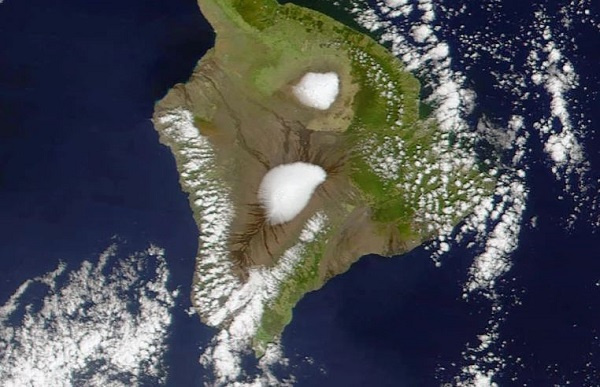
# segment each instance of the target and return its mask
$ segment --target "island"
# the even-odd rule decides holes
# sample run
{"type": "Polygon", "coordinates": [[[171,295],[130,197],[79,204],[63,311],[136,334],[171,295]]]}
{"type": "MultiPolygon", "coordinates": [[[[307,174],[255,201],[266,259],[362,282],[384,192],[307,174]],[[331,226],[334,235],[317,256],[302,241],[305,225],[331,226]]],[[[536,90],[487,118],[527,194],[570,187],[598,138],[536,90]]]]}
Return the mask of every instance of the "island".
{"type": "Polygon", "coordinates": [[[452,230],[495,185],[494,176],[486,164],[474,156],[472,145],[459,142],[451,131],[443,131],[429,113],[432,109],[420,101],[420,81],[404,69],[401,62],[375,40],[321,13],[289,3],[281,6],[276,0],[199,0],[199,7],[216,32],[215,45],[199,62],[187,83],[175,85],[155,107],[153,122],[162,142],[171,149],[198,228],[199,244],[192,293],[193,306],[205,324],[219,328],[213,352],[219,376],[239,374],[241,367],[234,354],[251,347],[260,358],[279,337],[292,318],[293,306],[308,292],[315,291],[333,277],[344,272],[362,256],[372,253],[387,256],[399,255],[452,230]]]}

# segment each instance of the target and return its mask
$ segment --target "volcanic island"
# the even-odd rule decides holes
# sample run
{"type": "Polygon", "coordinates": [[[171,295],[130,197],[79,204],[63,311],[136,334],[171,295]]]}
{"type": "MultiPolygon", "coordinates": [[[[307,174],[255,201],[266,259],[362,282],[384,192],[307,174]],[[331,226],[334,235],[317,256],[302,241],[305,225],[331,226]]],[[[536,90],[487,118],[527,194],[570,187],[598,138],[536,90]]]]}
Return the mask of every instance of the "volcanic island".
{"type": "Polygon", "coordinates": [[[274,0],[199,0],[199,7],[216,32],[215,45],[199,62],[187,83],[175,85],[155,107],[153,121],[161,142],[171,149],[199,231],[199,244],[193,283],[192,304],[204,323],[218,328],[223,366],[234,367],[225,353],[248,346],[260,357],[278,340],[285,326],[291,321],[293,306],[308,292],[317,290],[329,279],[345,271],[362,256],[372,253],[387,256],[400,255],[453,229],[494,186],[494,179],[465,145],[456,141],[452,131],[443,130],[420,99],[420,83],[387,49],[368,36],[314,10],[291,4],[281,5],[274,0]]]}

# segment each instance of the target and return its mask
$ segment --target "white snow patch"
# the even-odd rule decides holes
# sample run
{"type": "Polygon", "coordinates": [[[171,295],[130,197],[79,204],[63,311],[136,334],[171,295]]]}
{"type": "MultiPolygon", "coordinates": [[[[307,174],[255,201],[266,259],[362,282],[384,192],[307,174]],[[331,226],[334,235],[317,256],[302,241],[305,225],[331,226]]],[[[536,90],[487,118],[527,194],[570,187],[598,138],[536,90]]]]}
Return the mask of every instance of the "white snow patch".
{"type": "Polygon", "coordinates": [[[301,79],[298,84],[293,87],[293,92],[297,99],[303,104],[310,107],[321,110],[327,110],[335,101],[339,93],[339,78],[338,74],[334,72],[321,73],[307,72],[301,79]]]}
{"type": "Polygon", "coordinates": [[[229,231],[234,212],[230,197],[231,189],[212,172],[216,168],[214,152],[209,141],[203,135],[189,139],[182,135],[182,127],[194,125],[193,116],[189,111],[179,108],[164,113],[156,119],[161,128],[161,140],[170,145],[179,160],[178,165],[182,185],[190,194],[190,200],[194,209],[199,215],[200,224],[199,249],[196,261],[196,280],[193,290],[194,307],[208,325],[215,327],[219,330],[201,357],[200,362],[214,372],[216,386],[233,385],[285,385],[286,381],[275,381],[273,374],[269,372],[271,365],[286,363],[277,345],[265,348],[266,356],[259,364],[258,375],[249,375],[249,370],[242,369],[242,357],[251,350],[252,340],[259,326],[266,306],[277,297],[282,282],[290,276],[303,258],[305,248],[326,230],[326,216],[319,213],[313,215],[305,225],[296,244],[283,253],[274,267],[262,267],[249,270],[247,282],[241,282],[233,272],[233,266],[229,251],[229,231]]]}
{"type": "Polygon", "coordinates": [[[265,208],[269,222],[274,225],[289,222],[294,218],[305,208],[317,187],[326,180],[327,175],[323,168],[317,165],[303,162],[297,162],[293,163],[280,165],[273,168],[266,173],[259,187],[258,193],[258,197],[261,203],[265,208]]]}

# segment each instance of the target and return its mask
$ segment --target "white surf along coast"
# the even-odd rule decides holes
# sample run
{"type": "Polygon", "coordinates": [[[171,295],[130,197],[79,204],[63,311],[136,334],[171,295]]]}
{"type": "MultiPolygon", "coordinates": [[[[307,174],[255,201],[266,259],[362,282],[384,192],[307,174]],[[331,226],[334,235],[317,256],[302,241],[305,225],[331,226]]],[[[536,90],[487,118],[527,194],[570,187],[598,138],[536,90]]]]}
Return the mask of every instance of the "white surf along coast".
{"type": "Polygon", "coordinates": [[[274,167],[265,174],[259,187],[258,197],[266,212],[267,218],[272,225],[282,224],[291,221],[305,208],[317,187],[326,180],[326,173],[320,166],[303,162],[294,162],[296,163],[284,164],[274,167]]]}
{"type": "Polygon", "coordinates": [[[319,110],[325,110],[329,109],[336,99],[339,93],[339,77],[337,73],[333,72],[322,73],[308,72],[301,79],[292,89],[295,96],[302,104],[319,110]]]}

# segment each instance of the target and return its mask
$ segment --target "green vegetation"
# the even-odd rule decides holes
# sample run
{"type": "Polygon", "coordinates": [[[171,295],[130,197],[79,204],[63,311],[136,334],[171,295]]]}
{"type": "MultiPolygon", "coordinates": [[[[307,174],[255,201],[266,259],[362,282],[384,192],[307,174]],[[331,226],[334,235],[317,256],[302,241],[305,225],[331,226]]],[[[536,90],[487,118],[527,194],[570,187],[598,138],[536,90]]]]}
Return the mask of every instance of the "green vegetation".
{"type": "Polygon", "coordinates": [[[267,344],[273,341],[273,338],[281,334],[282,330],[292,321],[292,307],[307,293],[315,290],[322,286],[323,282],[319,275],[319,265],[330,233],[324,232],[317,239],[309,243],[304,249],[302,253],[303,257],[302,260],[295,269],[293,274],[281,285],[278,295],[274,302],[266,306],[259,330],[255,336],[253,345],[258,357],[263,354],[267,344]]]}
{"type": "MultiPolygon", "coordinates": [[[[238,0],[233,5],[247,23],[268,35],[264,39],[274,51],[279,62],[289,64],[280,68],[273,62],[263,62],[254,80],[258,81],[256,87],[266,93],[278,88],[285,81],[289,81],[289,68],[301,57],[300,64],[304,66],[306,62],[310,62],[306,56],[349,58],[353,81],[360,85],[359,91],[354,97],[352,107],[355,119],[348,129],[348,135],[358,143],[369,137],[380,143],[384,137],[397,132],[396,123],[400,122],[404,137],[412,137],[419,113],[419,82],[409,73],[402,71],[401,63],[386,50],[361,34],[337,23],[322,14],[290,4],[278,7],[275,1],[263,0],[246,1],[238,0]],[[271,90],[264,85],[272,86],[271,90]]],[[[255,347],[259,353],[270,340],[281,333],[292,317],[292,308],[305,293],[321,286],[322,282],[318,275],[318,260],[323,249],[319,242],[306,251],[303,264],[282,286],[279,296],[265,311],[261,326],[255,340],[255,347]]],[[[375,174],[369,167],[361,154],[351,160],[352,178],[372,208],[375,219],[382,222],[398,222],[401,235],[411,238],[420,237],[410,225],[415,211],[393,185],[375,174]]]]}
{"type": "MultiPolygon", "coordinates": [[[[420,83],[414,76],[403,69],[401,62],[383,47],[367,36],[315,11],[292,4],[281,5],[274,0],[199,0],[203,12],[217,32],[217,44],[205,66],[220,67],[224,76],[217,72],[217,80],[227,84],[226,89],[197,96],[185,94],[186,99],[198,98],[189,104],[207,104],[211,98],[226,100],[214,103],[226,105],[227,115],[214,106],[194,110],[195,120],[205,137],[227,131],[213,121],[213,113],[223,126],[232,125],[239,141],[243,119],[263,118],[255,111],[262,110],[272,112],[289,131],[289,122],[298,122],[306,128],[316,119],[332,133],[342,133],[344,145],[348,147],[345,169],[351,190],[356,190],[356,196],[344,203],[346,212],[339,210],[335,224],[341,229],[344,217],[358,207],[368,208],[374,230],[386,235],[385,240],[423,241],[433,235],[432,227],[459,221],[471,210],[468,194],[461,187],[467,186],[489,192],[493,182],[474,166],[453,165],[450,157],[444,166],[438,161],[445,152],[453,152],[456,146],[447,134],[439,133],[437,123],[430,118],[432,107],[419,103],[420,83]],[[349,119],[332,120],[323,113],[304,110],[285,93],[299,77],[308,71],[328,71],[335,70],[340,77],[341,87],[336,105],[325,114],[349,119]],[[374,166],[374,159],[399,163],[399,167],[380,172],[374,166]],[[420,217],[425,210],[430,218],[443,219],[430,222],[420,217]],[[237,104],[235,114],[229,104],[232,97],[237,104]]],[[[325,281],[322,265],[329,238],[339,230],[331,226],[325,233],[303,248],[301,263],[281,285],[277,297],[265,308],[260,327],[254,339],[254,348],[260,356],[268,343],[279,336],[292,317],[292,309],[305,293],[319,288],[325,281]]],[[[243,139],[245,150],[261,145],[250,135],[243,139]]],[[[206,81],[201,87],[220,89],[206,81]]],[[[348,266],[334,266],[338,274],[348,266]]]]}
{"type": "MultiPolygon", "coordinates": [[[[333,58],[332,62],[348,62],[353,82],[361,86],[354,97],[352,107],[355,119],[347,130],[350,138],[359,143],[370,137],[379,145],[386,136],[398,134],[398,126],[402,129],[401,137],[407,139],[413,137],[419,118],[419,82],[414,76],[402,70],[402,64],[384,48],[362,34],[341,24],[318,12],[291,4],[279,5],[275,0],[216,0],[223,7],[229,7],[235,10],[243,21],[245,28],[253,28],[253,38],[268,48],[259,59],[253,57],[251,73],[254,89],[265,95],[270,95],[309,65],[333,58]]],[[[362,155],[358,154],[352,160],[352,178],[375,210],[375,217],[387,222],[399,219],[409,220],[413,214],[408,203],[403,202],[397,189],[370,170],[362,155]]]]}

